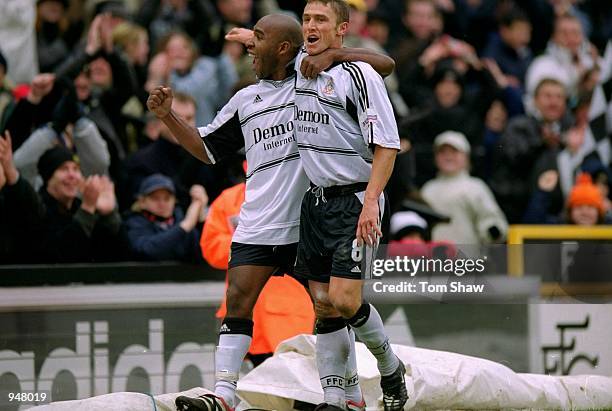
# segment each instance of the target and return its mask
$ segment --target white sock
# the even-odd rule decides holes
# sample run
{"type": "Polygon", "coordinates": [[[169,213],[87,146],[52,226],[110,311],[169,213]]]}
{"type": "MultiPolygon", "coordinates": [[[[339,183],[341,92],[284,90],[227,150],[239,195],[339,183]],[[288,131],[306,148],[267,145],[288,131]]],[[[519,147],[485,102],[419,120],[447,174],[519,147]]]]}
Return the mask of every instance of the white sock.
{"type": "Polygon", "coordinates": [[[345,392],[346,400],[350,400],[358,404],[362,399],[362,394],[359,383],[355,345],[355,333],[349,326],[349,338],[350,348],[345,377],[345,392]]]}
{"type": "Polygon", "coordinates": [[[364,303],[359,309],[353,318],[348,320],[357,337],[367,346],[370,351],[377,359],[377,364],[380,374],[384,376],[392,374],[399,367],[399,360],[392,350],[385,332],[382,320],[376,309],[371,304],[364,303]]]}
{"type": "Polygon", "coordinates": [[[215,395],[223,398],[229,406],[233,408],[235,404],[235,393],[240,369],[243,361],[248,351],[252,337],[244,334],[221,334],[219,337],[219,344],[216,349],[215,360],[216,379],[215,390],[215,395]]]}
{"type": "Polygon", "coordinates": [[[335,331],[322,333],[318,331],[316,347],[316,361],[322,387],[324,394],[324,402],[343,408],[345,407],[345,398],[344,383],[350,346],[348,330],[344,324],[341,328],[335,331]]]}

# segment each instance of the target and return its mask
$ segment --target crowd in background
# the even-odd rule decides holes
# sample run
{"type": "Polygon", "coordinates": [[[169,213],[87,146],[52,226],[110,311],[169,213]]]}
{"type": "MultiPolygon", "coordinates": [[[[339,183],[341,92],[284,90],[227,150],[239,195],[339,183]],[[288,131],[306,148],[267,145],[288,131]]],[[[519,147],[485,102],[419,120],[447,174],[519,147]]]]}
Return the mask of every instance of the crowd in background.
{"type": "MultiPolygon", "coordinates": [[[[4,0],[0,5],[0,235],[0,263],[39,263],[144,260],[177,260],[201,263],[200,236],[209,205],[225,190],[244,181],[241,153],[215,166],[204,165],[184,151],[161,122],[145,110],[149,90],[168,83],[175,91],[173,110],[192,125],[207,125],[234,92],[256,81],[243,45],[224,41],[224,35],[234,26],[251,28],[260,16],[283,10],[300,18],[305,2],[269,0],[4,0]]],[[[504,243],[509,223],[602,225],[612,221],[609,127],[593,122],[593,104],[600,97],[608,105],[612,88],[606,81],[612,61],[605,60],[606,43],[612,36],[612,9],[606,0],[347,0],[352,9],[345,46],[371,48],[392,56],[397,67],[386,83],[399,126],[402,147],[387,189],[396,223],[391,225],[395,241],[417,233],[422,239],[467,244],[504,243]]]]}

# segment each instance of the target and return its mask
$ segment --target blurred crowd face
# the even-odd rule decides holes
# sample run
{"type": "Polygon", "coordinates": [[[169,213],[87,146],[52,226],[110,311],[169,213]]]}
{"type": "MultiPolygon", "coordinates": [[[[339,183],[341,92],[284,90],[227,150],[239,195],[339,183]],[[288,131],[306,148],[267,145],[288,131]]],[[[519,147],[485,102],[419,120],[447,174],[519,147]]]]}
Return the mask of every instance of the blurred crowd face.
{"type": "Polygon", "coordinates": [[[438,31],[440,24],[439,17],[435,9],[433,2],[427,1],[418,1],[411,1],[408,3],[406,13],[404,19],[404,23],[407,27],[417,39],[425,40],[429,38],[438,31]]]}
{"type": "Polygon", "coordinates": [[[81,72],[74,81],[77,97],[79,101],[85,101],[90,97],[91,93],[91,79],[89,78],[89,74],[85,72],[81,72]]]}
{"type": "Polygon", "coordinates": [[[107,61],[104,58],[100,57],[91,62],[89,67],[90,69],[90,77],[92,85],[100,87],[104,89],[110,88],[112,85],[112,69],[107,61]]]}
{"type": "Polygon", "coordinates": [[[441,174],[446,175],[454,175],[466,169],[468,160],[465,153],[447,144],[444,144],[437,149],[436,148],[435,157],[435,164],[441,174]]]}
{"type": "Polygon", "coordinates": [[[61,2],[57,1],[44,1],[38,5],[38,12],[39,16],[42,20],[46,22],[55,24],[59,22],[63,16],[64,12],[64,8],[61,2]]]}
{"type": "Polygon", "coordinates": [[[570,211],[570,217],[572,222],[577,225],[589,226],[596,225],[598,221],[599,213],[598,209],[595,207],[587,205],[574,206],[570,211]]]}
{"type": "Polygon", "coordinates": [[[575,55],[577,54],[584,40],[581,24],[576,18],[570,17],[561,17],[556,20],[555,29],[553,35],[553,41],[558,45],[568,50],[575,55]]]}
{"type": "Polygon", "coordinates": [[[495,100],[491,105],[488,111],[487,111],[485,123],[488,128],[492,131],[499,133],[503,131],[507,123],[508,116],[508,112],[503,104],[500,100],[495,100]]]}
{"type": "Polygon", "coordinates": [[[302,28],[306,50],[309,55],[316,55],[330,48],[340,48],[342,45],[342,38],[346,33],[348,26],[348,22],[339,23],[335,12],[330,6],[319,2],[307,3],[303,13],[302,28]]]}
{"type": "Polygon", "coordinates": [[[128,44],[126,48],[126,53],[129,57],[133,63],[142,66],[146,65],[148,59],[148,55],[150,50],[149,46],[148,35],[145,33],[139,35],[137,40],[128,44]]]}
{"type": "Polygon", "coordinates": [[[163,218],[170,218],[173,214],[176,202],[176,198],[172,193],[165,189],[159,189],[145,196],[141,197],[140,202],[141,209],[163,218]]]}
{"type": "Polygon", "coordinates": [[[435,87],[434,92],[437,100],[440,106],[444,108],[449,108],[455,106],[458,102],[461,96],[461,86],[455,81],[451,79],[442,79],[435,87]]]}
{"type": "Polygon", "coordinates": [[[217,4],[219,11],[224,19],[232,23],[245,25],[251,21],[252,7],[253,5],[252,0],[219,0],[217,4]]]}
{"type": "Polygon", "coordinates": [[[83,181],[83,177],[79,166],[76,162],[70,161],[66,161],[59,167],[55,171],[47,183],[47,190],[49,194],[59,202],[63,204],[68,204],[76,198],[79,192],[79,189],[83,181]]]}
{"type": "Polygon", "coordinates": [[[384,22],[380,20],[373,20],[368,23],[368,35],[382,47],[383,47],[387,44],[389,36],[389,29],[388,25],[384,22]]]}
{"type": "Polygon", "coordinates": [[[350,17],[348,29],[347,34],[357,36],[359,36],[362,31],[367,23],[367,14],[358,10],[353,7],[350,7],[350,17]]]}
{"type": "Polygon", "coordinates": [[[172,68],[173,69],[179,72],[185,72],[189,71],[195,59],[193,47],[192,47],[189,39],[182,35],[172,35],[166,46],[166,52],[168,56],[168,60],[172,68]]]}
{"type": "Polygon", "coordinates": [[[187,7],[187,0],[164,0],[166,4],[170,5],[170,6],[176,10],[185,10],[187,7]]]}
{"type": "Polygon", "coordinates": [[[531,39],[532,27],[529,22],[517,20],[513,22],[510,26],[500,26],[500,35],[505,43],[507,44],[515,50],[519,50],[527,47],[531,39]]]}
{"type": "Polygon", "coordinates": [[[560,85],[555,83],[547,83],[540,86],[535,96],[535,105],[541,115],[543,120],[547,122],[555,122],[560,120],[566,112],[566,96],[564,88],[560,85]]]}

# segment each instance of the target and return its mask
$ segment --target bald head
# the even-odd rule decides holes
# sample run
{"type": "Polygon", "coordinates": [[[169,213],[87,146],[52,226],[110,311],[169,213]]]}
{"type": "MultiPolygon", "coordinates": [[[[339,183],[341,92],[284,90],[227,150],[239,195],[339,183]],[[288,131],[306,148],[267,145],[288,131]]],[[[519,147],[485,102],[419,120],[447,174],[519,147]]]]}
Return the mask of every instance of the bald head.
{"type": "Polygon", "coordinates": [[[286,78],[290,71],[287,66],[296,56],[302,43],[301,25],[296,20],[287,15],[281,14],[273,14],[261,18],[254,27],[252,41],[246,44],[249,52],[253,57],[253,68],[258,78],[265,79],[281,80],[286,78]]]}
{"type": "Polygon", "coordinates": [[[261,18],[258,22],[257,25],[261,26],[268,34],[272,36],[273,41],[279,44],[285,41],[289,43],[292,55],[291,58],[295,57],[303,42],[303,37],[300,23],[294,18],[286,14],[271,14],[261,18]]]}

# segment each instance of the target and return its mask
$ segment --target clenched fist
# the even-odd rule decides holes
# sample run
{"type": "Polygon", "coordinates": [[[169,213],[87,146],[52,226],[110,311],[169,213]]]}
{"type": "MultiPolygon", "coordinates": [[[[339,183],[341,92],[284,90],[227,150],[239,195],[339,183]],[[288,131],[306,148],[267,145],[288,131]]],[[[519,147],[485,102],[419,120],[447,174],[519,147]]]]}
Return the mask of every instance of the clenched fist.
{"type": "Polygon", "coordinates": [[[158,86],[151,91],[149,96],[147,100],[147,106],[150,111],[154,113],[157,117],[161,119],[167,116],[170,112],[172,104],[173,97],[172,88],[163,86],[158,86]]]}

